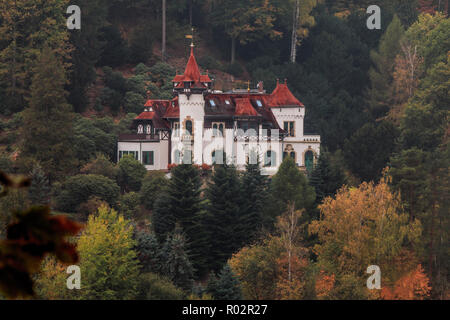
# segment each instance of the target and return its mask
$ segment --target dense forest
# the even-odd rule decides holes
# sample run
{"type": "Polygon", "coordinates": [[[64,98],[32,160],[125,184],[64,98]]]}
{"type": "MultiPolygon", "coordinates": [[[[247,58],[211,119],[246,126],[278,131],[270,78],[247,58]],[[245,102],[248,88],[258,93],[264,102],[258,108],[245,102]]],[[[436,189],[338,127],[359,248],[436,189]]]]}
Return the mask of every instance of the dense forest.
{"type": "Polygon", "coordinates": [[[0,4],[0,179],[0,261],[10,256],[11,240],[18,239],[27,222],[35,227],[55,223],[63,228],[48,235],[54,255],[44,255],[26,271],[0,263],[0,298],[30,296],[41,299],[449,299],[449,186],[450,26],[448,1],[428,0],[188,0],[78,0],[82,15],[81,30],[69,30],[66,25],[68,0],[3,0],[0,4]],[[171,173],[149,171],[130,155],[117,160],[117,134],[129,132],[131,122],[143,109],[146,99],[171,99],[173,76],[186,65],[190,40],[185,35],[193,35],[199,66],[213,77],[216,89],[246,88],[263,81],[265,90],[272,92],[278,79],[286,79],[293,94],[306,105],[305,132],[322,136],[321,154],[312,172],[302,173],[291,158],[285,158],[276,176],[262,176],[259,165],[248,164],[243,172],[230,165],[203,166],[181,165],[169,168],[171,173]],[[82,290],[68,290],[66,267],[73,261],[81,268],[82,290]],[[381,7],[382,29],[368,30],[366,7],[375,4],[381,7]],[[382,273],[382,290],[367,289],[367,266],[378,265],[382,273]],[[9,274],[23,282],[15,290],[9,274]]]}

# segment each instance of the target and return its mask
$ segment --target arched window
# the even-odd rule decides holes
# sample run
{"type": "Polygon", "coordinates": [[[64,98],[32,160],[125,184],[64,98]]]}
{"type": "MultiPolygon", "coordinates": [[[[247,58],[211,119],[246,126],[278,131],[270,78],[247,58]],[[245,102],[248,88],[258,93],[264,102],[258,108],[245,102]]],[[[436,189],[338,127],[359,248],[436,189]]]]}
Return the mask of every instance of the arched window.
{"type": "Polygon", "coordinates": [[[190,120],[186,120],[185,124],[186,128],[186,131],[190,134],[188,135],[192,135],[192,121],[190,120]]]}
{"type": "Polygon", "coordinates": [[[151,127],[152,126],[148,125],[146,127],[146,134],[151,134],[151,127]]]}
{"type": "Polygon", "coordinates": [[[276,165],[276,153],[277,152],[270,150],[266,152],[264,162],[264,166],[267,167],[275,167],[276,165]]]}
{"type": "Polygon", "coordinates": [[[305,166],[307,170],[307,171],[311,172],[313,168],[314,164],[314,155],[312,151],[307,151],[305,154],[305,166]]]}
{"type": "Polygon", "coordinates": [[[296,160],[296,155],[295,151],[291,151],[293,152],[290,152],[290,157],[295,160],[294,161],[296,160]]]}
{"type": "Polygon", "coordinates": [[[144,128],[142,124],[141,124],[139,125],[138,126],[138,134],[143,134],[143,132],[144,128]]]}

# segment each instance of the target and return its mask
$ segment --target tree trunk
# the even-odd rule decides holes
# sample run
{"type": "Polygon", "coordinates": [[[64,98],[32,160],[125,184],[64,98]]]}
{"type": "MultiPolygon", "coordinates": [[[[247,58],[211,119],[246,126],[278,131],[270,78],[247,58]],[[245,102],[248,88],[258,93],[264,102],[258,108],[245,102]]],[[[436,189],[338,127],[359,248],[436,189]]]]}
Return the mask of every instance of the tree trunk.
{"type": "Polygon", "coordinates": [[[165,61],[166,57],[166,0],[162,0],[162,60],[165,61]]]}
{"type": "Polygon", "coordinates": [[[192,28],[193,22],[193,0],[189,0],[189,23],[192,28]]]}
{"type": "Polygon", "coordinates": [[[298,36],[297,34],[299,15],[299,4],[300,6],[299,0],[296,0],[294,12],[293,17],[293,23],[291,41],[291,49],[290,60],[293,64],[294,63],[296,62],[297,40],[298,36]]]}
{"type": "Polygon", "coordinates": [[[233,37],[232,39],[231,54],[231,64],[234,64],[235,60],[236,43],[236,38],[233,37]]]}
{"type": "Polygon", "coordinates": [[[17,5],[17,1],[15,0],[14,3],[14,15],[13,20],[14,18],[13,27],[13,51],[12,80],[12,92],[13,96],[15,96],[16,88],[16,50],[17,46],[16,31],[16,21],[17,5]]]}

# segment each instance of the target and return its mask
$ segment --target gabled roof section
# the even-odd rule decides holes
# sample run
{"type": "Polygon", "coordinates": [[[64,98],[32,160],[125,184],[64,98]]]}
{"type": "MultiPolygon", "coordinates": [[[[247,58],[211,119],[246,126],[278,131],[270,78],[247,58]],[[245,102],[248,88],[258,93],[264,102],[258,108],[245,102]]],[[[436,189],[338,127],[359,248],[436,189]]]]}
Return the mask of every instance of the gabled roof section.
{"type": "Polygon", "coordinates": [[[292,93],[289,89],[286,80],[284,84],[280,84],[277,80],[277,86],[270,96],[268,98],[268,104],[272,107],[304,107],[303,103],[300,102],[292,93]]]}
{"type": "Polygon", "coordinates": [[[175,98],[171,100],[169,105],[163,117],[166,118],[176,119],[179,118],[180,114],[180,111],[178,101],[178,97],[175,97],[175,98]]]}
{"type": "Polygon", "coordinates": [[[249,98],[234,98],[236,106],[235,115],[238,116],[261,116],[258,113],[252,105],[249,98]]]}
{"type": "Polygon", "coordinates": [[[154,127],[158,129],[168,129],[169,127],[168,122],[162,119],[168,107],[169,107],[170,101],[166,100],[147,100],[144,106],[145,110],[138,116],[133,120],[152,120],[154,127]]]}

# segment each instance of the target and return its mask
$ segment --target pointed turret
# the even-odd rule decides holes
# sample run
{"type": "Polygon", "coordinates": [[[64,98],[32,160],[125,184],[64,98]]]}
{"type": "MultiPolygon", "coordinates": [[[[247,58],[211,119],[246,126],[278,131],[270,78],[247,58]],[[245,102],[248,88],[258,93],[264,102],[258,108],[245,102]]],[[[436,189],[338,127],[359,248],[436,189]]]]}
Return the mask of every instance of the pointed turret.
{"type": "Polygon", "coordinates": [[[201,75],[200,70],[195,58],[194,51],[194,47],[191,43],[191,52],[183,75],[176,75],[172,82],[173,82],[175,92],[194,93],[200,93],[205,91],[211,88],[212,82],[208,75],[201,75]]]}
{"type": "Polygon", "coordinates": [[[287,85],[287,79],[284,83],[280,83],[277,79],[277,85],[275,89],[272,93],[268,98],[269,103],[270,107],[304,107],[303,103],[300,102],[292,93],[289,89],[287,85]]]}

